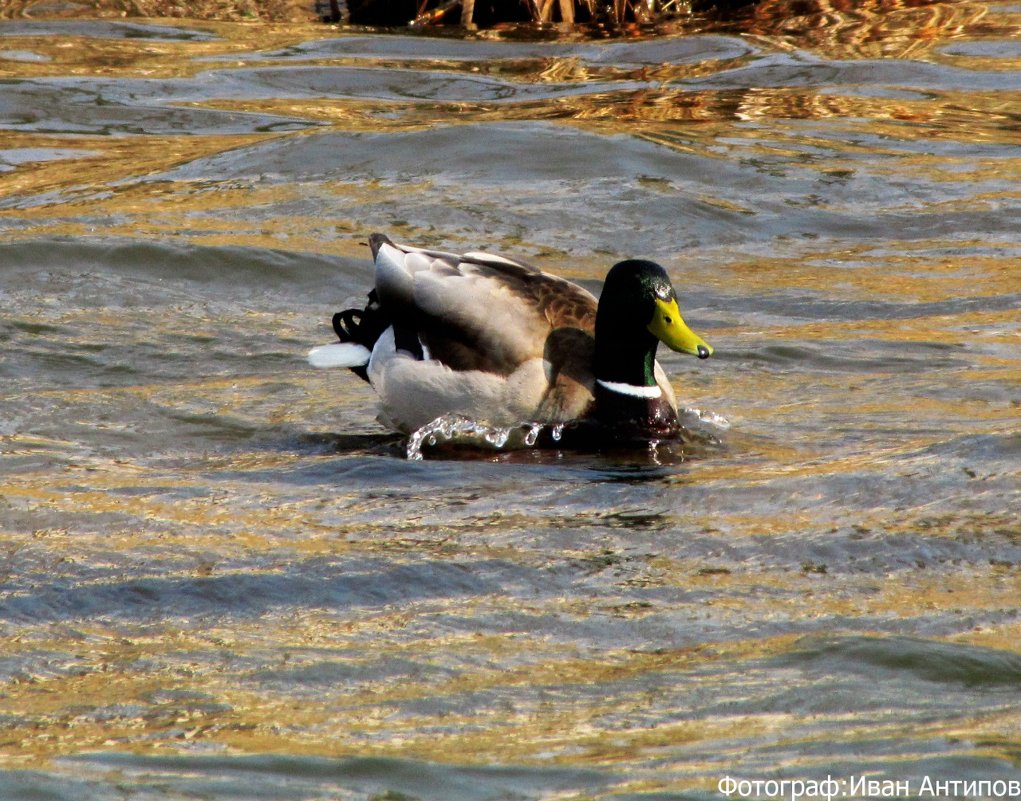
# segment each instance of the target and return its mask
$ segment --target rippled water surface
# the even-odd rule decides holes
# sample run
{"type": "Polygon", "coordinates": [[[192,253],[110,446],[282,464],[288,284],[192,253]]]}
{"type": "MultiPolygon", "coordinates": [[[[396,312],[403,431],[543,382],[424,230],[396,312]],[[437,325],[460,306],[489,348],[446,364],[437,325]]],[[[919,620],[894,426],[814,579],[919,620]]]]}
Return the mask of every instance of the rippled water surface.
{"type": "Polygon", "coordinates": [[[171,21],[3,20],[0,33],[0,799],[113,799],[717,799],[721,779],[840,779],[840,797],[858,797],[854,776],[908,783],[917,798],[925,781],[1021,779],[1021,72],[1021,7],[1014,3],[886,4],[841,13],[763,4],[731,24],[694,24],[623,39],[481,33],[470,38],[409,36],[327,28],[171,21]],[[331,338],[329,315],[369,286],[367,234],[378,229],[412,244],[509,252],[597,289],[610,263],[628,256],[654,257],[670,271],[689,322],[717,348],[713,360],[662,355],[692,429],[692,442],[651,452],[478,451],[427,447],[420,462],[376,423],[372,392],[352,375],[307,368],[305,350],[331,338]]]}

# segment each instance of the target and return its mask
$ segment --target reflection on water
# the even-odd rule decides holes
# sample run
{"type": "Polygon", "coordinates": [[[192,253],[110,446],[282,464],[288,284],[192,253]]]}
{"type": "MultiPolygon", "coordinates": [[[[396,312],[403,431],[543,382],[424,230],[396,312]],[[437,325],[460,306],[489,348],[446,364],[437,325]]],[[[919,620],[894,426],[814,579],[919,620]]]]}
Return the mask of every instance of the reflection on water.
{"type": "Polygon", "coordinates": [[[791,38],[798,48],[819,49],[835,57],[911,59],[929,57],[957,38],[981,37],[987,34],[1010,36],[1011,21],[1000,17],[1001,12],[1016,13],[1017,8],[1001,3],[959,3],[934,0],[869,0],[853,3],[816,0],[794,3],[784,0],[766,1],[748,6],[738,24],[742,33],[791,38]]]}
{"type": "Polygon", "coordinates": [[[1017,704],[1021,585],[1021,279],[1019,271],[1018,5],[966,3],[757,4],[735,20],[698,16],[616,39],[503,30],[434,38],[306,26],[147,20],[0,20],[0,723],[0,798],[157,798],[716,798],[718,779],[873,775],[896,780],[1017,778],[1021,763],[1017,704]],[[609,264],[641,254],[666,264],[689,318],[718,348],[705,365],[663,353],[692,437],[654,452],[573,452],[536,431],[538,448],[482,450],[422,439],[422,460],[406,460],[408,442],[378,426],[371,389],[348,375],[309,371],[303,354],[329,334],[329,313],[368,288],[368,230],[456,251],[484,247],[523,257],[596,290],[609,264]]]}

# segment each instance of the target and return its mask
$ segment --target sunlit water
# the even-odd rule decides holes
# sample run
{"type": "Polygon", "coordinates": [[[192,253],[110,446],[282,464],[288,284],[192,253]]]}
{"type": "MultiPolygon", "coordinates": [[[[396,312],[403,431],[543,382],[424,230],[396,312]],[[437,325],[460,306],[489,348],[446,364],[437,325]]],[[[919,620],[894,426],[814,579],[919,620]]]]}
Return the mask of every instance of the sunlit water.
{"type": "Polygon", "coordinates": [[[716,799],[721,779],[839,779],[846,798],[862,775],[908,785],[917,798],[925,780],[1016,781],[1021,775],[1021,225],[1021,6],[966,3],[796,16],[768,3],[738,24],[680,29],[633,39],[397,36],[312,27],[60,20],[0,22],[0,799],[53,799],[716,799]],[[330,314],[369,289],[367,234],[376,229],[413,244],[504,251],[597,288],[608,266],[624,256],[656,258],[671,272],[687,320],[717,348],[710,361],[662,353],[690,427],[685,441],[629,452],[569,452],[531,428],[495,433],[450,420],[410,443],[378,426],[370,388],[349,373],[310,370],[304,352],[331,337],[330,314]],[[464,435],[495,438],[486,448],[465,448],[464,435]]]}

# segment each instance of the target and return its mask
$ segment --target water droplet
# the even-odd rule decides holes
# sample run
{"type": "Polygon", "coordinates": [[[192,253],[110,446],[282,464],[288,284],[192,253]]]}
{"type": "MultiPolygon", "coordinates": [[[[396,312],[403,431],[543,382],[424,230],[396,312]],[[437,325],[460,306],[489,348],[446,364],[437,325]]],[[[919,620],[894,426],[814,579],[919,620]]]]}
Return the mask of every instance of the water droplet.
{"type": "Polygon", "coordinates": [[[543,427],[541,423],[521,424],[510,426],[495,426],[461,415],[452,414],[442,416],[423,426],[409,436],[407,446],[407,459],[412,460],[421,460],[423,445],[434,447],[442,443],[454,441],[483,448],[491,448],[520,447],[522,441],[519,437],[524,431],[524,444],[529,447],[535,444],[543,427]]]}
{"type": "Polygon", "coordinates": [[[512,432],[512,428],[506,427],[505,428],[491,429],[483,434],[485,441],[497,448],[502,448],[507,442],[512,432]]]}

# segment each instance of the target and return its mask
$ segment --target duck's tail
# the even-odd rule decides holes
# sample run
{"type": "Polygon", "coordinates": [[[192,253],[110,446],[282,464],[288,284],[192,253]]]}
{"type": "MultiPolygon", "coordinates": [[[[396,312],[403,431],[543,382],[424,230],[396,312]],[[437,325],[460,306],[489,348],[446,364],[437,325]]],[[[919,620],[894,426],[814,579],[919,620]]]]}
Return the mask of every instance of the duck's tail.
{"type": "Polygon", "coordinates": [[[313,367],[322,368],[342,367],[349,368],[361,375],[371,356],[371,352],[363,346],[353,343],[332,343],[312,348],[307,355],[307,360],[313,367]]]}
{"type": "Polygon", "coordinates": [[[364,380],[368,381],[367,368],[373,347],[381,334],[390,324],[382,312],[376,291],[372,290],[369,294],[365,309],[351,308],[335,313],[332,319],[332,324],[340,342],[314,347],[308,354],[308,360],[311,365],[318,368],[344,367],[350,369],[364,380]]]}

